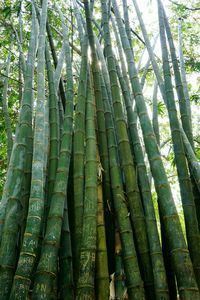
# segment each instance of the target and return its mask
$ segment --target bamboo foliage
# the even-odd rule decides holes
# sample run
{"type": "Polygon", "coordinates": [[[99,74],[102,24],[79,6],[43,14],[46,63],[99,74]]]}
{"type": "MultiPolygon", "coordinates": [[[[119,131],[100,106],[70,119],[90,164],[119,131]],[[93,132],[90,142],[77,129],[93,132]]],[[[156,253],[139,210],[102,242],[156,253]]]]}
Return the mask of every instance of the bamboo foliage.
{"type": "MultiPolygon", "coordinates": [[[[0,299],[68,300],[150,299],[200,299],[199,287],[200,209],[198,198],[200,182],[199,158],[195,155],[196,145],[191,126],[191,120],[185,75],[181,36],[179,29],[180,46],[180,67],[176,54],[176,43],[161,0],[157,0],[162,56],[154,54],[157,36],[152,46],[149,39],[150,31],[145,24],[137,2],[111,0],[58,2],[44,0],[30,3],[19,1],[18,15],[11,9],[12,29],[15,33],[9,51],[0,53],[0,59],[6,56],[7,77],[13,76],[20,79],[19,99],[20,109],[15,134],[10,131],[13,136],[13,147],[9,146],[7,174],[0,206],[0,299]],[[177,200],[168,180],[169,156],[175,156],[172,182],[179,183],[184,219],[179,217],[176,206],[177,200]],[[159,106],[161,96],[164,101],[165,107],[162,121],[159,106]],[[140,26],[136,31],[132,11],[135,10],[140,26]],[[181,122],[176,110],[176,93],[179,101],[181,122]],[[145,47],[149,56],[144,64],[145,56],[138,55],[145,47]],[[173,142],[172,153],[166,155],[165,151],[173,142]],[[21,80],[19,69],[19,59],[24,72],[21,80]],[[163,121],[170,125],[163,134],[163,121]],[[27,44],[28,29],[31,28],[30,40],[27,44]],[[144,40],[142,46],[140,36],[142,32],[144,40]],[[123,19],[120,13],[120,4],[123,14],[123,19]],[[162,142],[167,133],[167,141],[162,142]],[[154,87],[151,78],[155,78],[154,87]],[[172,87],[174,78],[176,86],[172,87]]],[[[2,84],[4,107],[12,87],[16,90],[11,77],[2,84]]],[[[16,110],[10,104],[14,99],[9,100],[9,111],[16,110]]],[[[12,112],[10,122],[15,126],[12,112]]]]}

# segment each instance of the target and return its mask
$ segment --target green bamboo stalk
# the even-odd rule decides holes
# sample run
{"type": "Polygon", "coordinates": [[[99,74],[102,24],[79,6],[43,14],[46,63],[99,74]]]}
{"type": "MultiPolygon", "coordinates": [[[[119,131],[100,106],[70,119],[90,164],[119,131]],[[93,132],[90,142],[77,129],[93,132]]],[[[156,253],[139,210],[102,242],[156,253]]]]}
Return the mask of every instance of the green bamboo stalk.
{"type": "Polygon", "coordinates": [[[101,1],[102,9],[102,20],[104,32],[105,47],[105,51],[108,63],[108,69],[110,77],[112,97],[113,99],[113,105],[119,148],[120,158],[122,167],[124,174],[125,179],[126,191],[127,196],[131,214],[131,218],[137,243],[138,250],[141,260],[141,268],[145,286],[147,294],[153,299],[154,295],[153,279],[153,275],[150,257],[149,254],[149,248],[146,227],[143,209],[139,193],[133,161],[128,136],[126,125],[123,114],[121,102],[120,92],[117,79],[117,74],[116,70],[115,61],[112,50],[111,45],[111,40],[109,30],[107,12],[107,7],[106,2],[103,0],[101,1]]]}
{"type": "MultiPolygon", "coordinates": [[[[62,226],[64,226],[65,234],[65,239],[70,253],[71,251],[69,226],[68,221],[68,211],[66,198],[70,161],[72,149],[72,137],[73,115],[73,78],[70,54],[66,27],[63,33],[67,63],[67,79],[66,96],[67,102],[63,126],[63,133],[61,143],[61,147],[56,176],[49,212],[47,220],[47,226],[43,244],[39,263],[37,268],[32,299],[55,299],[57,296],[57,287],[56,283],[57,279],[57,269],[58,251],[60,244],[62,226]],[[65,218],[65,222],[63,225],[63,215],[65,218]]],[[[73,299],[72,280],[72,266],[71,255],[67,255],[65,262],[68,268],[68,277],[65,273],[65,286],[62,285],[62,289],[61,293],[65,292],[65,296],[69,299],[73,299]]],[[[62,258],[65,259],[65,258],[62,251],[62,258]]]]}
{"type": "Polygon", "coordinates": [[[74,14],[76,19],[77,25],[78,26],[77,29],[79,34],[81,49],[82,51],[84,39],[85,34],[84,36],[84,28],[82,20],[82,17],[80,13],[79,9],[77,5],[77,1],[75,0],[73,0],[73,4],[74,14]]]}
{"type": "Polygon", "coordinates": [[[91,83],[88,79],[87,99],[86,106],[86,143],[85,166],[85,190],[84,199],[83,222],[83,226],[81,246],[80,253],[80,265],[78,282],[77,287],[77,299],[91,299],[91,300],[95,298],[95,289],[94,284],[95,272],[96,252],[97,230],[96,225],[97,227],[97,172],[96,149],[96,140],[95,129],[94,116],[95,118],[94,109],[94,99],[92,96],[91,87],[91,83]]]}
{"type": "Polygon", "coordinates": [[[193,266],[196,277],[197,282],[200,288],[200,258],[198,254],[200,247],[200,235],[199,231],[197,218],[196,211],[192,189],[191,181],[189,176],[185,154],[180,129],[179,123],[177,115],[172,83],[171,79],[170,68],[168,58],[168,53],[165,34],[164,21],[164,13],[162,5],[160,1],[158,0],[159,25],[160,27],[160,36],[162,48],[162,52],[163,66],[165,89],[167,98],[167,105],[173,144],[176,164],[180,189],[181,197],[185,219],[187,240],[193,266]]]}
{"type": "Polygon", "coordinates": [[[166,103],[166,97],[164,87],[164,83],[161,75],[159,69],[159,67],[156,61],[155,56],[152,49],[145,25],[140,12],[137,2],[137,0],[132,0],[135,8],[142,32],[144,39],[145,43],[149,56],[158,84],[160,91],[165,103],[166,103]]]}
{"type": "Polygon", "coordinates": [[[22,45],[22,41],[16,29],[13,24],[11,25],[15,35],[17,42],[17,44],[20,56],[22,70],[24,81],[25,79],[26,69],[26,65],[25,58],[23,52],[22,45]]]}
{"type": "Polygon", "coordinates": [[[20,203],[22,192],[26,159],[29,152],[29,145],[32,144],[32,96],[33,76],[35,53],[35,40],[36,38],[34,21],[35,23],[34,9],[33,12],[31,38],[29,45],[26,72],[26,77],[22,101],[21,108],[19,114],[19,123],[17,127],[16,136],[8,169],[6,181],[0,206],[0,235],[1,243],[0,254],[1,252],[0,263],[1,290],[0,295],[3,300],[10,291],[9,288],[12,282],[12,278],[15,266],[17,253],[15,249],[18,237],[19,224],[22,217],[21,214],[21,203],[20,203]],[[9,231],[11,227],[13,231],[9,231]]]}
{"type": "MultiPolygon", "coordinates": [[[[29,123],[29,132],[27,135],[27,146],[26,161],[24,171],[24,188],[21,203],[22,201],[23,213],[21,233],[21,244],[22,246],[24,231],[25,231],[27,214],[28,212],[29,199],[30,195],[31,178],[32,172],[32,167],[33,145],[33,138],[32,123],[32,119],[30,114],[29,123]]],[[[34,51],[32,52],[33,58],[33,62],[35,61],[35,57],[37,52],[38,42],[38,23],[36,19],[36,13],[34,8],[33,6],[33,11],[32,16],[33,20],[32,22],[35,27],[34,31],[35,33],[31,38],[30,51],[34,51]]],[[[34,78],[34,63],[33,65],[31,77],[34,78]]],[[[32,94],[31,99],[34,99],[34,92],[32,88],[32,94]]],[[[29,68],[28,64],[28,58],[27,60],[27,64],[26,68],[29,68]]],[[[28,56],[29,58],[29,54],[28,52],[28,56]]],[[[32,105],[30,108],[32,109],[32,105]]],[[[32,115],[32,111],[31,112],[32,115]]]]}
{"type": "MultiPolygon", "coordinates": [[[[60,286],[60,295],[61,299],[74,299],[74,293],[73,273],[72,258],[71,237],[70,233],[68,213],[68,200],[66,195],[64,206],[63,221],[61,233],[61,247],[59,255],[60,267],[60,279],[61,277],[60,286]]],[[[62,25],[63,34],[64,54],[66,61],[67,85],[66,89],[67,89],[66,99],[71,99],[73,106],[73,82],[72,59],[72,55],[69,42],[68,33],[68,29],[65,23],[64,15],[57,4],[56,6],[62,25]]],[[[71,111],[72,116],[73,118],[73,109],[71,111]]],[[[72,145],[71,146],[71,154],[72,152],[72,145]]]]}
{"type": "Polygon", "coordinates": [[[200,229],[200,204],[199,200],[200,184],[200,168],[198,159],[197,159],[195,154],[189,141],[183,129],[181,127],[181,132],[183,140],[185,152],[189,166],[190,170],[192,184],[193,186],[193,190],[194,198],[196,209],[197,218],[199,226],[199,231],[200,229]]]}
{"type": "Polygon", "coordinates": [[[23,93],[22,84],[22,73],[21,66],[20,57],[19,55],[18,68],[18,79],[19,83],[18,87],[19,101],[20,106],[21,106],[21,102],[23,93]]]}
{"type": "MultiPolygon", "coordinates": [[[[176,89],[179,101],[179,107],[181,118],[181,122],[184,130],[191,144],[193,149],[194,149],[194,144],[192,132],[192,128],[190,107],[187,105],[189,104],[185,97],[185,94],[180,71],[173,40],[168,20],[163,6],[163,10],[165,26],[171,53],[172,61],[174,72],[176,87],[176,89]]],[[[196,182],[192,172],[190,164],[189,165],[190,175],[193,193],[194,197],[194,201],[196,209],[197,218],[200,225],[200,220],[199,215],[200,217],[199,202],[199,196],[198,187],[196,186],[196,182]]]]}
{"type": "MultiPolygon", "coordinates": [[[[81,52],[80,49],[73,44],[69,41],[70,47],[80,56],[81,56],[81,52]]],[[[56,27],[51,24],[50,23],[50,27],[62,38],[62,34],[56,27]]],[[[74,25],[73,26],[76,28],[74,25]]],[[[67,17],[66,18],[67,20],[67,17]]]]}
{"type": "Polygon", "coordinates": [[[122,250],[121,242],[119,232],[120,231],[116,230],[115,237],[115,272],[114,276],[115,290],[115,298],[116,300],[120,300],[124,299],[124,295],[126,290],[125,281],[125,276],[123,267],[122,250]]]}
{"type": "Polygon", "coordinates": [[[69,224],[68,215],[68,200],[66,196],[64,207],[63,220],[61,235],[60,249],[59,254],[59,258],[60,272],[58,280],[59,280],[59,285],[60,299],[65,300],[75,299],[74,298],[74,291],[73,274],[72,257],[71,240],[69,224]]]}
{"type": "Polygon", "coordinates": [[[112,103],[112,97],[110,84],[110,80],[108,70],[106,63],[105,57],[100,43],[97,37],[94,35],[96,46],[97,53],[98,57],[101,62],[102,66],[102,72],[105,82],[108,95],[110,103],[111,101],[112,103]]]}
{"type": "Polygon", "coordinates": [[[151,123],[148,115],[146,106],[140,85],[136,68],[124,27],[123,26],[118,8],[115,0],[112,1],[123,47],[126,55],[132,87],[134,93],[139,117],[145,143],[145,147],[147,152],[156,189],[158,196],[159,205],[161,217],[163,218],[171,252],[171,256],[178,284],[180,296],[183,300],[187,297],[197,299],[199,298],[199,292],[196,283],[192,265],[184,238],[180,222],[172,195],[170,187],[161,158],[161,157],[151,123]],[[183,263],[183,261],[187,262],[187,267],[183,263]]]}
{"type": "Polygon", "coordinates": [[[158,101],[157,97],[158,87],[157,81],[155,80],[153,92],[153,107],[152,122],[153,128],[156,138],[158,145],[160,145],[160,134],[159,130],[158,115],[158,101]]]}
{"type": "Polygon", "coordinates": [[[84,185],[84,170],[85,140],[85,115],[87,79],[87,68],[88,70],[87,54],[88,40],[86,35],[85,39],[82,44],[82,57],[80,74],[79,81],[76,109],[74,119],[74,131],[73,148],[74,150],[73,155],[73,159],[74,163],[73,166],[74,188],[74,226],[72,239],[74,264],[74,274],[75,286],[78,278],[79,269],[80,253],[81,240],[82,236],[83,214],[84,185]]]}
{"type": "MultiPolygon", "coordinates": [[[[105,118],[107,131],[108,143],[110,162],[111,184],[116,214],[120,229],[120,232],[123,245],[123,254],[129,294],[132,298],[130,299],[144,299],[143,288],[134,245],[130,221],[128,216],[128,212],[126,204],[123,190],[122,186],[120,169],[118,163],[118,159],[114,129],[111,109],[105,111],[105,118]]],[[[94,81],[94,88],[99,92],[95,94],[95,98],[96,102],[102,99],[103,95],[101,93],[101,83],[100,78],[99,67],[95,50],[95,45],[90,16],[89,5],[87,1],[84,2],[86,17],[87,29],[91,48],[92,52],[93,74],[97,74],[94,81]]],[[[106,98],[105,104],[108,104],[108,98],[106,98]]]]}
{"type": "Polygon", "coordinates": [[[31,281],[31,277],[35,262],[36,262],[37,253],[39,237],[41,230],[42,222],[42,218],[44,211],[44,202],[45,168],[46,170],[45,161],[47,149],[47,145],[45,137],[45,63],[45,36],[47,12],[48,0],[43,0],[39,33],[38,56],[38,60],[37,73],[38,71],[37,90],[38,95],[36,107],[35,122],[34,135],[33,154],[32,169],[31,188],[27,219],[23,242],[13,283],[10,299],[19,299],[22,297],[26,298],[28,294],[31,281]]]}
{"type": "MultiPolygon", "coordinates": [[[[20,1],[19,18],[19,37],[20,43],[22,46],[23,42],[23,28],[22,11],[22,0],[20,1]]],[[[21,82],[23,81],[22,76],[23,75],[22,72],[23,63],[22,61],[23,57],[22,59],[21,54],[19,51],[19,81],[21,82]]],[[[20,103],[21,105],[22,93],[22,86],[23,85],[19,84],[19,95],[20,103]]]]}
{"type": "Polygon", "coordinates": [[[98,151],[97,149],[97,162],[98,164],[97,169],[98,173],[97,196],[97,239],[96,262],[96,270],[95,283],[96,297],[98,300],[105,299],[109,299],[109,281],[108,264],[108,260],[106,240],[106,236],[104,216],[103,195],[102,178],[103,180],[102,167],[98,151]]]}
{"type": "Polygon", "coordinates": [[[124,22],[126,33],[129,40],[130,46],[132,50],[132,40],[130,26],[129,17],[127,4],[127,0],[123,0],[123,8],[124,22]]]}
{"type": "MultiPolygon", "coordinates": [[[[94,85],[95,98],[97,99],[96,102],[97,120],[98,134],[97,136],[99,149],[100,153],[100,157],[103,169],[103,191],[105,224],[106,228],[106,240],[108,252],[109,273],[113,273],[114,263],[114,222],[112,212],[113,208],[112,197],[110,187],[109,159],[107,142],[106,135],[105,119],[104,112],[104,108],[101,96],[100,97],[98,88],[94,85]]],[[[98,51],[97,49],[99,59],[102,63],[102,73],[105,79],[108,96],[110,102],[112,98],[110,87],[110,80],[108,81],[109,77],[107,77],[108,73],[107,67],[105,61],[102,50],[97,38],[95,36],[95,41],[98,51]]],[[[95,81],[98,80],[94,70],[93,75],[95,81]]],[[[93,70],[97,67],[93,66],[93,70]]]]}
{"type": "MultiPolygon", "coordinates": [[[[173,300],[177,300],[177,292],[175,278],[172,263],[170,259],[170,251],[167,239],[166,230],[165,230],[162,218],[160,218],[161,234],[162,253],[165,265],[167,279],[169,290],[169,298],[173,300]]],[[[153,111],[152,122],[153,128],[156,138],[159,148],[160,146],[160,136],[158,118],[157,96],[158,85],[156,80],[155,79],[153,94],[153,111]]]]}
{"type": "Polygon", "coordinates": [[[179,107],[181,118],[181,122],[184,130],[190,142],[194,149],[194,144],[193,139],[192,130],[189,113],[187,103],[185,97],[183,86],[181,78],[181,74],[179,68],[178,60],[177,59],[176,52],[172,35],[169,23],[163,6],[162,6],[166,32],[172,60],[172,62],[174,73],[176,88],[177,93],[179,102],[179,107]]]}
{"type": "Polygon", "coordinates": [[[115,212],[117,223],[119,227],[119,231],[122,244],[122,254],[126,277],[128,292],[131,299],[143,299],[144,297],[143,283],[141,279],[140,272],[137,260],[130,219],[123,189],[122,178],[119,162],[117,147],[115,130],[111,108],[109,102],[105,84],[102,77],[101,83],[102,85],[102,96],[104,103],[106,125],[108,144],[110,163],[111,184],[114,204],[115,212]]]}
{"type": "Polygon", "coordinates": [[[73,261],[75,292],[76,292],[77,283],[79,274],[80,260],[80,251],[82,235],[83,215],[84,186],[84,173],[85,137],[85,117],[86,97],[87,87],[88,65],[87,57],[88,41],[88,37],[84,34],[84,30],[79,9],[77,5],[76,1],[73,1],[74,12],[77,24],[80,41],[82,55],[81,62],[81,68],[79,78],[78,93],[77,98],[77,102],[74,120],[74,128],[73,151],[73,166],[74,202],[74,218],[73,222],[74,222],[72,239],[73,261]]]}
{"type": "MultiPolygon", "coordinates": [[[[67,91],[72,95],[67,97],[68,101],[68,105],[66,106],[65,117],[63,127],[63,133],[56,177],[49,213],[47,221],[47,227],[42,248],[41,257],[37,268],[32,299],[47,299],[56,298],[55,282],[57,275],[57,265],[58,251],[60,243],[61,231],[63,220],[64,207],[66,211],[67,209],[65,200],[66,196],[71,151],[72,137],[72,126],[73,104],[73,94],[71,89],[67,91]]],[[[72,270],[68,268],[69,276],[69,283],[67,286],[68,293],[66,296],[71,299],[73,292],[71,284],[72,280],[72,270]]],[[[66,236],[68,247],[70,247],[70,232],[66,230],[66,236]]],[[[71,258],[68,256],[68,266],[71,266],[71,258]]],[[[65,215],[65,222],[69,223],[66,218],[69,214],[65,215]]],[[[68,84],[72,84],[70,80],[68,80],[68,84]]]]}
{"type": "Polygon", "coordinates": [[[137,121],[137,113],[133,110],[131,102],[130,93],[127,88],[126,83],[122,76],[121,71],[118,64],[116,65],[119,79],[124,97],[127,112],[128,122],[128,126],[130,134],[131,141],[133,145],[133,151],[136,164],[137,172],[139,181],[139,185],[142,197],[145,216],[148,238],[151,258],[154,278],[154,283],[155,289],[156,299],[161,299],[162,297],[165,299],[169,299],[169,294],[164,263],[162,255],[162,251],[160,243],[158,231],[155,214],[149,181],[142,148],[138,132],[137,121]]]}
{"type": "Polygon", "coordinates": [[[198,189],[200,193],[200,165],[199,161],[196,156],[194,152],[190,142],[187,137],[186,134],[182,128],[181,127],[181,132],[183,139],[186,155],[189,163],[191,167],[191,170],[198,188],[198,189]]]}
{"type": "MultiPolygon", "coordinates": [[[[140,83],[143,90],[144,87],[147,74],[148,73],[151,62],[151,61],[150,57],[149,57],[144,67],[144,69],[140,83]]],[[[158,36],[158,35],[155,37],[155,39],[152,45],[152,50],[153,52],[156,45],[158,36]]]]}
{"type": "Polygon", "coordinates": [[[117,29],[114,18],[113,18],[111,14],[112,29],[113,28],[114,33],[116,41],[119,54],[119,58],[122,71],[123,77],[126,82],[127,87],[128,85],[129,91],[130,89],[130,84],[128,76],[127,71],[126,65],[123,53],[123,49],[121,43],[119,35],[117,31],[117,29]]]}
{"type": "Polygon", "coordinates": [[[54,78],[55,84],[55,88],[56,92],[58,91],[61,75],[62,70],[65,58],[65,51],[64,42],[63,44],[58,58],[57,65],[55,71],[54,78]]]}
{"type": "Polygon", "coordinates": [[[53,66],[52,68],[49,50],[49,48],[46,41],[45,53],[46,59],[47,72],[49,89],[49,111],[50,133],[50,145],[48,167],[48,182],[47,203],[47,208],[46,206],[47,211],[47,215],[48,215],[49,207],[50,207],[51,199],[54,187],[55,180],[58,161],[59,151],[59,129],[58,108],[58,100],[55,86],[54,75],[53,66]]]}
{"type": "MultiPolygon", "coordinates": [[[[58,97],[59,112],[60,126],[60,136],[62,136],[62,128],[64,119],[65,103],[66,102],[65,95],[64,87],[63,82],[64,81],[60,80],[59,85],[60,97],[58,97]]],[[[53,39],[50,25],[49,24],[47,20],[47,33],[50,47],[52,55],[55,68],[56,68],[58,61],[56,53],[53,39]]]]}
{"type": "Polygon", "coordinates": [[[187,85],[186,73],[185,69],[185,65],[183,53],[183,48],[182,27],[182,20],[180,17],[179,20],[178,33],[179,51],[180,69],[182,82],[183,86],[183,88],[186,104],[188,113],[188,117],[190,122],[191,128],[192,126],[192,118],[190,102],[190,98],[187,85]]]}
{"type": "Polygon", "coordinates": [[[6,69],[4,83],[3,90],[3,94],[2,101],[3,99],[2,105],[3,113],[5,121],[5,127],[7,138],[7,154],[8,164],[9,162],[12,150],[13,144],[12,129],[10,116],[8,108],[8,86],[10,67],[11,59],[11,55],[12,43],[10,44],[8,56],[6,62],[6,69]]]}
{"type": "MultiPolygon", "coordinates": [[[[112,198],[110,188],[109,160],[108,155],[108,149],[106,136],[105,121],[103,104],[99,88],[100,82],[98,86],[96,84],[99,80],[98,76],[96,72],[98,62],[96,54],[96,50],[92,47],[92,70],[94,81],[94,90],[96,101],[97,122],[98,132],[97,138],[99,150],[100,157],[103,169],[104,170],[103,175],[103,184],[104,202],[104,206],[105,222],[107,230],[106,231],[106,238],[108,253],[109,272],[111,273],[113,272],[114,264],[114,222],[112,214],[112,198]]],[[[102,72],[105,78],[107,90],[109,97],[111,97],[110,84],[109,76],[104,56],[98,39],[94,34],[94,44],[95,42],[99,59],[102,64],[102,72]]],[[[89,39],[93,39],[90,32],[88,32],[89,39]]]]}
{"type": "MultiPolygon", "coordinates": [[[[60,156],[57,171],[55,184],[49,213],[47,223],[47,227],[43,245],[42,252],[38,267],[37,269],[35,282],[32,299],[41,299],[40,296],[44,299],[55,298],[56,296],[55,283],[57,275],[57,259],[60,242],[61,231],[64,208],[67,210],[65,201],[68,178],[69,165],[71,152],[72,121],[73,103],[68,102],[68,109],[66,109],[66,113],[64,121],[62,142],[60,156]]],[[[68,271],[69,278],[65,278],[65,281],[69,280],[65,287],[61,287],[68,291],[66,295],[67,299],[73,299],[72,280],[71,257],[67,256],[67,263],[70,268],[68,271]]],[[[65,235],[67,242],[69,248],[70,246],[70,232],[66,230],[65,235]]],[[[69,223],[66,217],[69,215],[65,213],[65,222],[69,223]]]]}

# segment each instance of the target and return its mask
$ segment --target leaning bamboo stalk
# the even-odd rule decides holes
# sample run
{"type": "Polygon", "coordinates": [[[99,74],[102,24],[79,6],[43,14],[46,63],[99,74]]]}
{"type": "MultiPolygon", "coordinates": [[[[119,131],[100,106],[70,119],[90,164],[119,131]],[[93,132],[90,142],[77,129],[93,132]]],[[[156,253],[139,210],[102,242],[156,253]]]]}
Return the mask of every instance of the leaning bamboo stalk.
{"type": "Polygon", "coordinates": [[[45,159],[47,148],[45,137],[45,36],[47,12],[48,0],[43,0],[39,33],[38,56],[38,63],[37,70],[38,74],[37,83],[37,90],[38,94],[36,107],[35,122],[34,135],[33,154],[32,169],[31,188],[28,211],[26,226],[23,242],[13,283],[11,294],[11,299],[20,299],[22,296],[27,297],[29,290],[33,268],[36,260],[38,244],[42,223],[42,219],[44,211],[44,191],[45,179],[44,172],[46,168],[45,163],[45,159]]]}
{"type": "Polygon", "coordinates": [[[183,139],[185,149],[187,158],[189,163],[191,167],[191,170],[192,172],[196,183],[199,191],[200,193],[200,165],[199,161],[196,156],[191,145],[191,144],[188,139],[186,135],[186,134],[182,128],[181,131],[181,132],[183,139]]]}
{"type": "Polygon", "coordinates": [[[162,5],[166,33],[170,50],[172,61],[176,86],[176,89],[178,97],[179,103],[179,107],[181,118],[181,122],[184,130],[193,148],[194,148],[194,144],[193,140],[192,129],[187,103],[185,97],[180,71],[177,57],[173,39],[169,23],[163,6],[162,5]]]}
{"type": "Polygon", "coordinates": [[[3,196],[1,201],[0,214],[1,225],[0,230],[0,237],[1,241],[0,256],[0,277],[5,279],[0,281],[1,285],[0,294],[2,298],[10,292],[7,286],[10,287],[16,262],[16,256],[17,254],[14,250],[16,246],[20,221],[23,217],[21,214],[21,203],[20,203],[22,192],[25,168],[27,162],[26,158],[29,152],[32,141],[32,96],[34,61],[35,57],[36,41],[37,36],[35,32],[35,18],[34,9],[33,7],[31,36],[28,53],[25,83],[21,106],[19,114],[19,124],[17,127],[15,141],[13,147],[10,163],[8,169],[6,182],[4,187],[3,196]],[[12,231],[7,229],[12,228],[12,231]]]}
{"type": "Polygon", "coordinates": [[[161,75],[159,69],[158,65],[155,59],[155,56],[153,52],[147,32],[144,22],[142,18],[141,13],[138,6],[137,1],[138,0],[132,0],[135,8],[142,32],[144,39],[145,43],[149,56],[158,84],[161,94],[164,100],[166,98],[164,90],[164,83],[161,75]]]}
{"type": "Polygon", "coordinates": [[[184,58],[183,53],[183,48],[182,27],[182,20],[180,17],[179,19],[178,34],[179,52],[180,68],[181,76],[183,87],[184,94],[187,108],[188,113],[188,117],[191,125],[192,127],[192,123],[191,118],[192,120],[191,114],[190,98],[188,90],[186,74],[184,58]]]}
{"type": "MultiPolygon", "coordinates": [[[[194,270],[196,277],[197,282],[200,288],[200,259],[199,255],[200,245],[200,235],[199,231],[195,205],[194,200],[192,189],[191,181],[189,175],[184,149],[176,108],[171,78],[170,67],[168,59],[168,52],[165,33],[164,13],[162,5],[160,0],[158,0],[159,28],[160,26],[160,37],[162,49],[162,56],[163,64],[164,80],[165,88],[167,99],[167,106],[169,118],[172,137],[174,151],[177,170],[179,183],[184,215],[185,219],[186,231],[188,246],[192,261],[194,270]]],[[[173,60],[176,59],[172,55],[173,60]]],[[[179,92],[183,90],[180,88],[179,92]]],[[[181,95],[184,97],[183,92],[181,95]]],[[[178,79],[179,85],[180,83],[178,79]]]]}
{"type": "Polygon", "coordinates": [[[58,59],[57,65],[55,71],[54,75],[55,87],[56,92],[58,91],[61,75],[62,70],[65,59],[65,50],[64,43],[63,43],[58,59]]]}
{"type": "Polygon", "coordinates": [[[139,117],[144,139],[146,149],[151,168],[152,176],[153,174],[157,194],[158,194],[160,213],[163,219],[168,238],[170,236],[169,244],[175,272],[180,290],[180,294],[182,298],[187,297],[194,297],[195,299],[199,297],[199,292],[196,283],[192,265],[187,248],[183,234],[180,222],[172,195],[170,187],[161,158],[161,157],[153,130],[152,125],[147,112],[147,108],[142,93],[138,77],[136,68],[125,30],[123,26],[117,4],[115,0],[112,0],[113,6],[119,29],[123,47],[126,55],[132,87],[134,93],[139,117]],[[183,261],[187,261],[187,268],[183,265],[183,261]]]}

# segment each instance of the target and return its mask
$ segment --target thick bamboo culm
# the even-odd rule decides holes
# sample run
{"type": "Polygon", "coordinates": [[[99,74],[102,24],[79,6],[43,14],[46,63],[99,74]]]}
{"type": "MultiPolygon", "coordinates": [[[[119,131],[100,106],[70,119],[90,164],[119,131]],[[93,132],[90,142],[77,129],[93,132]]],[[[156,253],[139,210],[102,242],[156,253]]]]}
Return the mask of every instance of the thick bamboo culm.
{"type": "Polygon", "coordinates": [[[154,52],[158,36],[151,45],[147,29],[136,0],[131,1],[103,0],[95,2],[91,0],[60,2],[32,0],[27,6],[22,5],[17,20],[17,30],[13,27],[15,40],[6,54],[6,78],[3,83],[3,113],[5,121],[6,146],[8,162],[7,173],[0,208],[0,300],[74,300],[120,300],[124,299],[137,300],[200,299],[200,233],[200,206],[197,200],[200,192],[200,165],[195,153],[195,144],[193,136],[190,107],[182,45],[181,21],[179,25],[179,39],[180,67],[176,52],[176,44],[161,0],[157,0],[158,25],[162,57],[158,60],[154,52]],[[177,172],[176,180],[180,187],[180,195],[184,216],[184,227],[177,210],[176,201],[169,180],[162,153],[162,136],[158,108],[160,97],[166,111],[166,118],[169,123],[169,138],[173,145],[174,162],[177,172]],[[19,76],[24,85],[18,89],[20,108],[15,134],[9,112],[9,73],[13,63],[11,54],[13,47],[18,49],[19,76]],[[148,114],[149,106],[144,95],[149,71],[155,83],[152,89],[152,120],[148,114]],[[137,59],[134,40],[138,38],[143,41],[148,53],[147,63],[141,68],[143,58],[137,59]],[[144,41],[133,29],[132,15],[129,4],[136,14],[144,41]],[[23,18],[30,28],[30,41],[24,47],[25,29],[23,18]],[[179,100],[180,120],[176,108],[175,89],[179,100]],[[23,10],[30,12],[24,18],[23,10]],[[27,60],[24,51],[28,47],[27,60]]]}

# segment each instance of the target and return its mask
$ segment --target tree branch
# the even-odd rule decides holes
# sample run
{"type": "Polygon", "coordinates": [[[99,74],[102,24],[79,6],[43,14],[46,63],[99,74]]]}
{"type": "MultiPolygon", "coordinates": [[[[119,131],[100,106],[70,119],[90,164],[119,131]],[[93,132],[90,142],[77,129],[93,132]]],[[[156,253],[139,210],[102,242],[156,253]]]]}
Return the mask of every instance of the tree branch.
{"type": "Polygon", "coordinates": [[[192,8],[188,7],[183,4],[180,4],[175,1],[171,0],[169,0],[170,2],[178,6],[184,7],[183,8],[191,11],[195,11],[200,10],[200,8],[192,8]]]}

